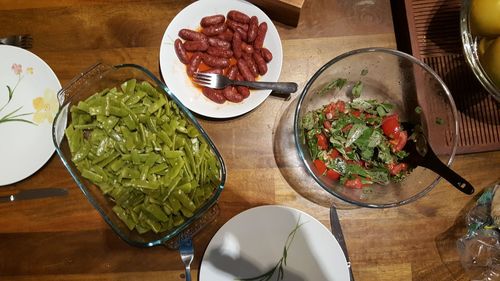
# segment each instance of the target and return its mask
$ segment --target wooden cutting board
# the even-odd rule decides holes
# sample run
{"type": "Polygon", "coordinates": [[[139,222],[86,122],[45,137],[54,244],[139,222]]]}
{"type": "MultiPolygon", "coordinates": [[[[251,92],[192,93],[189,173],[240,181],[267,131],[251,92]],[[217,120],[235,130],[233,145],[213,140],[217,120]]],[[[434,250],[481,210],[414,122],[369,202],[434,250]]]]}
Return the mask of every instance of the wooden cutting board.
{"type": "Polygon", "coordinates": [[[304,4],[305,0],[250,0],[248,1],[259,7],[272,19],[291,26],[297,26],[299,19],[301,10],[304,4]]]}
{"type": "MultiPolygon", "coordinates": [[[[481,85],[466,62],[463,52],[460,31],[460,12],[462,1],[458,0],[407,0],[403,1],[391,1],[393,18],[398,50],[412,54],[435,70],[448,87],[452,94],[458,111],[459,133],[459,143],[457,149],[458,154],[482,152],[500,150],[500,104],[481,85]]],[[[437,105],[433,101],[429,100],[430,105],[437,105]]],[[[434,109],[439,112],[439,107],[434,109]]]]}

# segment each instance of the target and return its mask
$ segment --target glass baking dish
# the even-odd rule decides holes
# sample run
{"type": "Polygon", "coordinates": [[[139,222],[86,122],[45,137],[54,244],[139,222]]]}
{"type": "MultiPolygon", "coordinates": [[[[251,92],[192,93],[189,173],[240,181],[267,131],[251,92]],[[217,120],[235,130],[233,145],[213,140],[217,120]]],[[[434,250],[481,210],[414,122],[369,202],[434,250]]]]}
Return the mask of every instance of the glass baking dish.
{"type": "Polygon", "coordinates": [[[220,153],[210,138],[188,109],[181,103],[165,85],[148,70],[142,66],[131,64],[124,64],[112,66],[98,63],[79,75],[58,93],[60,108],[54,120],[52,130],[53,140],[56,150],[64,165],[88,200],[118,236],[131,245],[145,247],[171,243],[178,234],[190,232],[186,235],[192,235],[217,215],[216,203],[223,189],[226,177],[226,168],[220,153]],[[76,106],[79,102],[102,90],[120,86],[124,82],[133,78],[139,81],[147,81],[160,92],[175,103],[186,120],[198,130],[201,139],[205,141],[218,162],[220,172],[217,184],[213,186],[212,192],[208,199],[197,208],[191,217],[185,219],[183,223],[164,232],[156,233],[149,231],[143,234],[131,229],[118,217],[112,209],[115,204],[111,198],[103,193],[98,186],[83,177],[73,162],[65,132],[67,127],[71,122],[71,114],[68,114],[72,106],[76,106]]]}

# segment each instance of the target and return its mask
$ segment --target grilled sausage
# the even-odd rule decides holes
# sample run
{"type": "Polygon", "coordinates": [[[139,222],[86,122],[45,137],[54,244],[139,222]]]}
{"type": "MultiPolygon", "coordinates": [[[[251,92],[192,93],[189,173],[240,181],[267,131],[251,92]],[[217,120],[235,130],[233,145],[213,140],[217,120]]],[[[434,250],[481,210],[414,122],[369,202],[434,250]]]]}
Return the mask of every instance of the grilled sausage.
{"type": "Polygon", "coordinates": [[[230,42],[233,40],[233,31],[228,28],[227,30],[222,33],[218,35],[217,34],[217,39],[218,38],[225,41],[230,42]]]}
{"type": "Polygon", "coordinates": [[[228,59],[232,57],[233,55],[233,51],[229,49],[226,49],[215,47],[210,46],[207,50],[207,53],[210,55],[217,57],[226,58],[228,59]]]}
{"type": "Polygon", "coordinates": [[[222,90],[219,90],[206,87],[203,87],[202,89],[202,93],[208,98],[213,101],[217,103],[222,104],[226,101],[226,99],[222,93],[222,90]]]}
{"type": "Polygon", "coordinates": [[[208,16],[202,18],[200,22],[200,25],[203,27],[207,27],[215,25],[218,25],[224,22],[225,22],[225,16],[220,14],[216,15],[208,16]]]}
{"type": "Polygon", "coordinates": [[[227,28],[226,24],[222,23],[222,24],[210,26],[202,29],[202,33],[206,35],[207,36],[213,36],[218,35],[224,32],[227,28]]]}
{"type": "Polygon", "coordinates": [[[223,74],[223,69],[219,68],[209,68],[211,69],[202,70],[204,71],[200,71],[198,72],[207,73],[222,74],[223,74]]]}
{"type": "Polygon", "coordinates": [[[234,31],[236,31],[237,28],[240,28],[246,32],[248,31],[249,27],[249,25],[248,24],[244,24],[228,19],[226,22],[228,28],[234,31]]]}
{"type": "Polygon", "coordinates": [[[261,48],[261,54],[264,59],[266,62],[270,62],[272,60],[273,56],[270,50],[266,48],[261,48]]]}
{"type": "Polygon", "coordinates": [[[267,67],[267,63],[259,52],[254,52],[252,55],[256,65],[257,65],[258,71],[260,75],[262,75],[266,74],[268,69],[267,67]]]}
{"type": "MultiPolygon", "coordinates": [[[[238,93],[245,99],[246,98],[250,95],[250,91],[248,87],[244,86],[237,86],[238,93]]],[[[236,80],[241,81],[243,81],[244,80],[242,76],[238,71],[236,75],[236,80]]]]}
{"type": "Polygon", "coordinates": [[[189,64],[190,60],[188,55],[180,39],[176,39],[174,42],[174,46],[176,54],[180,61],[184,64],[189,64]]]}
{"type": "Polygon", "coordinates": [[[253,53],[254,49],[253,46],[248,44],[244,42],[243,43],[242,41],[241,48],[244,53],[249,53],[247,54],[253,53]]]}
{"type": "Polygon", "coordinates": [[[257,66],[251,54],[247,54],[245,52],[242,56],[244,60],[245,60],[247,64],[249,69],[251,72],[252,73],[253,77],[257,77],[259,75],[259,71],[257,66]]]}
{"type": "Polygon", "coordinates": [[[241,102],[243,100],[243,96],[240,95],[235,86],[226,86],[228,87],[224,88],[222,92],[224,96],[227,100],[232,102],[237,103],[241,102]]]}
{"type": "Polygon", "coordinates": [[[258,27],[258,18],[255,16],[250,17],[249,26],[247,33],[247,42],[252,43],[255,39],[257,35],[258,27]]]}
{"type": "Polygon", "coordinates": [[[202,54],[200,53],[195,53],[192,57],[190,62],[186,70],[189,77],[192,77],[194,72],[196,72],[199,66],[202,61],[202,54]]]}
{"type": "Polygon", "coordinates": [[[233,80],[237,78],[237,75],[239,75],[239,71],[236,65],[231,65],[229,68],[226,76],[230,79],[233,80]]]}
{"type": "Polygon", "coordinates": [[[206,51],[208,48],[209,47],[207,39],[203,41],[185,41],[183,44],[184,47],[186,51],[192,52],[201,51],[206,51]]]}
{"type": "Polygon", "coordinates": [[[188,29],[181,29],[178,34],[182,39],[192,41],[203,41],[207,40],[207,36],[202,33],[188,29]]]}
{"type": "Polygon", "coordinates": [[[242,54],[242,50],[241,48],[242,42],[240,34],[237,32],[235,32],[233,36],[232,45],[233,53],[235,58],[238,59],[240,58],[242,54]]]}
{"type": "Polygon", "coordinates": [[[237,62],[238,69],[242,76],[244,80],[249,81],[255,81],[255,77],[253,76],[252,72],[249,68],[248,64],[247,64],[245,59],[239,59],[237,62]]]}
{"type": "Polygon", "coordinates": [[[202,59],[205,64],[211,67],[216,68],[225,68],[229,66],[229,60],[225,58],[217,57],[211,55],[206,53],[205,52],[202,56],[202,59]]]}
{"type": "Polygon", "coordinates": [[[250,17],[247,15],[239,11],[235,10],[232,10],[228,12],[227,17],[230,19],[240,23],[246,24],[250,21],[250,17]]]}
{"type": "Polygon", "coordinates": [[[230,49],[231,47],[231,43],[225,40],[223,40],[217,37],[209,37],[208,40],[208,44],[211,46],[226,49],[230,49]]]}
{"type": "Polygon", "coordinates": [[[259,26],[257,34],[257,36],[255,39],[254,44],[254,48],[256,49],[260,49],[263,47],[263,43],[267,32],[268,27],[266,22],[262,22],[259,26]]]}

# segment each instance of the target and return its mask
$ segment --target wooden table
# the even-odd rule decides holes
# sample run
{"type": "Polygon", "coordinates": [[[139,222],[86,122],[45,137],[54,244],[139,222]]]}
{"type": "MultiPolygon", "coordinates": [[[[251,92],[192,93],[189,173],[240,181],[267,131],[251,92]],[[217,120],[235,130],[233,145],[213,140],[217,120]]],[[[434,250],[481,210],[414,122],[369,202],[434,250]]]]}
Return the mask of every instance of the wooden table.
{"type": "MultiPolygon", "coordinates": [[[[143,249],[130,246],[118,238],[92,207],[68,174],[57,155],[53,155],[48,163],[28,179],[0,189],[0,195],[22,189],[55,186],[69,187],[69,197],[0,204],[0,280],[182,280],[184,271],[178,253],[161,247],[143,249]]],[[[49,0],[23,1],[0,0],[0,35],[31,33],[34,37],[34,52],[50,65],[64,86],[70,79],[97,61],[113,64],[129,62],[143,65],[159,76],[159,48],[161,39],[169,22],[189,1],[172,0],[152,1],[121,0],[105,1],[49,0]]],[[[356,280],[445,280],[462,279],[454,250],[455,236],[463,234],[457,226],[463,217],[463,212],[475,199],[460,193],[443,180],[429,194],[415,203],[393,209],[355,209],[339,210],[356,280]]],[[[215,232],[233,216],[251,207],[267,204],[283,204],[308,212],[330,228],[328,199],[317,193],[294,189],[286,179],[286,169],[275,155],[275,143],[281,115],[293,102],[271,97],[253,111],[241,117],[225,120],[199,119],[220,150],[227,164],[228,174],[225,190],[219,200],[220,216],[195,238],[196,255],[193,265],[196,274],[204,251],[215,232]]],[[[309,0],[305,3],[298,27],[294,28],[275,22],[283,42],[284,62],[280,81],[298,81],[300,89],[317,68],[333,57],[351,49],[372,46],[395,47],[395,36],[393,31],[389,1],[309,0]]],[[[500,178],[500,151],[457,156],[453,168],[468,179],[479,190],[500,178]]]]}

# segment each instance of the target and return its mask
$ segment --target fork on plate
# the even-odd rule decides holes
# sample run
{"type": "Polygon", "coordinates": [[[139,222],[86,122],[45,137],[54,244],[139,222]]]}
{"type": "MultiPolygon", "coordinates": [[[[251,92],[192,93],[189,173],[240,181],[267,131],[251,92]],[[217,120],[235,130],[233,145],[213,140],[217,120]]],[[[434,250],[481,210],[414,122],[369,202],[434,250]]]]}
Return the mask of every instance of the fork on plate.
{"type": "Polygon", "coordinates": [[[1,38],[0,39],[0,44],[5,45],[10,45],[20,47],[26,49],[28,49],[32,47],[33,43],[33,39],[31,35],[27,34],[23,34],[21,35],[14,35],[1,38]]]}
{"type": "Polygon", "coordinates": [[[192,238],[188,236],[184,237],[180,238],[179,250],[181,258],[185,266],[186,280],[187,281],[191,281],[191,276],[190,265],[194,258],[194,249],[193,245],[192,238]]]}
{"type": "Polygon", "coordinates": [[[257,89],[269,89],[277,92],[284,93],[293,93],[297,91],[298,85],[293,82],[276,82],[244,81],[232,80],[225,76],[220,74],[195,72],[193,75],[193,81],[199,85],[211,88],[220,89],[224,88],[227,86],[231,85],[246,86],[250,88],[257,89]]]}

